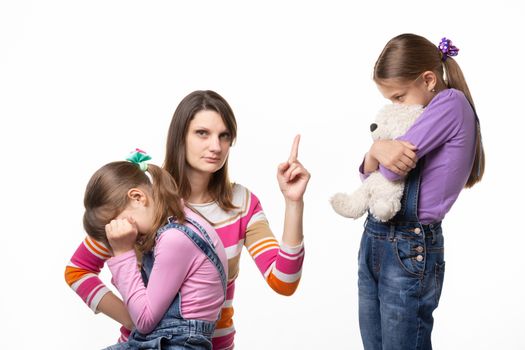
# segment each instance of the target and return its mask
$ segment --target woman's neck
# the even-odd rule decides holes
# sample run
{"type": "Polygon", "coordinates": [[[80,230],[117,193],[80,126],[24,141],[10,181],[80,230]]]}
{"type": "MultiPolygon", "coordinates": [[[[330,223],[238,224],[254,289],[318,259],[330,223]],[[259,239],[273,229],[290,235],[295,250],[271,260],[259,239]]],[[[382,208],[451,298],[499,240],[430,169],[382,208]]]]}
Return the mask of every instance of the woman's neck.
{"type": "Polygon", "coordinates": [[[187,197],[187,202],[196,204],[210,203],[213,199],[210,193],[209,194],[208,186],[211,176],[210,174],[203,174],[199,173],[192,171],[194,172],[189,173],[188,179],[190,183],[191,188],[191,192],[188,198],[187,197]]]}

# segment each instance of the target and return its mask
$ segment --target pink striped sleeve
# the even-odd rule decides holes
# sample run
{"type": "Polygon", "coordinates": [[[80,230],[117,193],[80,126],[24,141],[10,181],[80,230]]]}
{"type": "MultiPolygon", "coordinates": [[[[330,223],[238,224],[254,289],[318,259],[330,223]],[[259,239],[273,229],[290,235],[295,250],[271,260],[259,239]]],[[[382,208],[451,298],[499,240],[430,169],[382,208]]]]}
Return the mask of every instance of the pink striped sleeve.
{"type": "Polygon", "coordinates": [[[104,295],[110,291],[98,277],[104,263],[110,256],[109,251],[105,245],[90,238],[87,236],[77,249],[65,269],[65,279],[68,284],[95,313],[97,309],[98,304],[104,295]]]}
{"type": "Polygon", "coordinates": [[[255,195],[251,193],[250,206],[247,217],[247,222],[245,245],[260,271],[265,277],[268,283],[277,293],[285,295],[290,295],[294,293],[299,283],[301,275],[304,256],[304,249],[303,244],[296,247],[288,247],[284,244],[279,245],[277,240],[271,231],[259,201],[255,195]]]}
{"type": "MultiPolygon", "coordinates": [[[[98,313],[97,308],[100,301],[106,293],[111,292],[99,278],[98,275],[103,267],[105,262],[110,256],[108,248],[102,243],[94,240],[87,236],[74,253],[65,270],[65,279],[68,284],[83,301],[90,307],[93,312],[98,313]]],[[[131,332],[123,326],[120,329],[120,336],[117,342],[126,342],[131,332]]]]}

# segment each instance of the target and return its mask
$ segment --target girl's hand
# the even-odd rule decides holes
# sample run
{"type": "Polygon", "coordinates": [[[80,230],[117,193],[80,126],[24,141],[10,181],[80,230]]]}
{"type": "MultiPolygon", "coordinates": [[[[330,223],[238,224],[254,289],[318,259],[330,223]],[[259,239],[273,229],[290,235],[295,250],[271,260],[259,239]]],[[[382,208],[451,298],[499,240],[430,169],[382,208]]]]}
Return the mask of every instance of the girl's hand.
{"type": "Polygon", "coordinates": [[[415,151],[418,149],[413,145],[407,141],[391,140],[376,140],[372,145],[368,154],[368,156],[372,158],[391,171],[402,176],[406,176],[410,170],[416,167],[417,157],[415,151]]]}
{"type": "Polygon", "coordinates": [[[280,164],[278,167],[277,178],[280,188],[286,200],[295,202],[298,201],[302,201],[303,196],[310,178],[310,174],[302,165],[298,160],[298,150],[300,138],[300,135],[297,135],[294,140],[291,152],[288,161],[280,164]]]}
{"type": "Polygon", "coordinates": [[[137,238],[138,232],[137,225],[133,218],[126,218],[122,219],[117,219],[113,220],[105,226],[106,235],[110,245],[113,251],[113,255],[116,256],[120,255],[134,249],[134,245],[137,238]]]}

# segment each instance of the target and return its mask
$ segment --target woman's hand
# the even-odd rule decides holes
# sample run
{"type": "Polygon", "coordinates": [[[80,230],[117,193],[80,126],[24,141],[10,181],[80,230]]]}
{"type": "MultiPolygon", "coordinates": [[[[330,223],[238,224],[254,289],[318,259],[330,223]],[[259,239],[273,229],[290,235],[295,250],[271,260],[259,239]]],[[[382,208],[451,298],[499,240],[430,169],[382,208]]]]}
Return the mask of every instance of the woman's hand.
{"type": "Polygon", "coordinates": [[[122,219],[115,219],[105,226],[106,235],[113,252],[113,256],[117,256],[134,249],[134,245],[136,241],[138,233],[137,225],[133,218],[126,218],[122,219]]]}
{"type": "Polygon", "coordinates": [[[289,158],[287,162],[282,163],[278,166],[277,179],[281,190],[285,198],[285,200],[295,202],[302,201],[303,196],[310,178],[310,174],[302,165],[298,160],[298,150],[300,138],[300,135],[297,135],[294,140],[289,158]]]}
{"type": "Polygon", "coordinates": [[[407,175],[409,171],[416,167],[417,157],[415,152],[418,148],[407,141],[391,140],[376,140],[372,145],[365,159],[365,172],[371,172],[377,169],[377,162],[393,172],[401,176],[407,175]]]}

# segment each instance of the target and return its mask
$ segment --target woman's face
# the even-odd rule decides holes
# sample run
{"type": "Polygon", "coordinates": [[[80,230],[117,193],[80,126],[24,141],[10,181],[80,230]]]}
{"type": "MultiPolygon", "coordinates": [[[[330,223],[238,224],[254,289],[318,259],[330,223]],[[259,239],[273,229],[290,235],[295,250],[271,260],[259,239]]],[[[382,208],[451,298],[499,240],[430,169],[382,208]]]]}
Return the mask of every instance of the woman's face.
{"type": "Polygon", "coordinates": [[[195,114],[189,125],[186,137],[186,161],[192,171],[210,175],[222,168],[228,156],[232,141],[230,132],[225,125],[221,117],[216,111],[210,110],[202,110],[195,114]]]}

